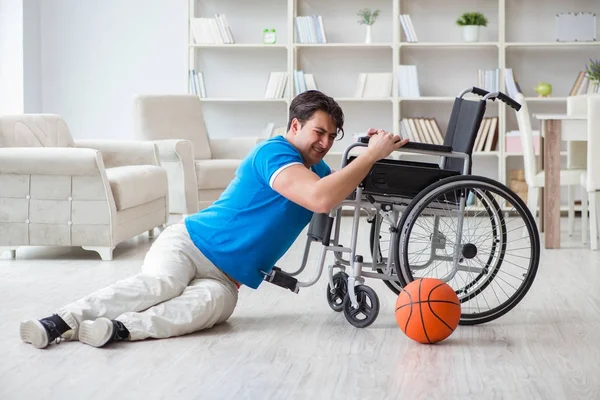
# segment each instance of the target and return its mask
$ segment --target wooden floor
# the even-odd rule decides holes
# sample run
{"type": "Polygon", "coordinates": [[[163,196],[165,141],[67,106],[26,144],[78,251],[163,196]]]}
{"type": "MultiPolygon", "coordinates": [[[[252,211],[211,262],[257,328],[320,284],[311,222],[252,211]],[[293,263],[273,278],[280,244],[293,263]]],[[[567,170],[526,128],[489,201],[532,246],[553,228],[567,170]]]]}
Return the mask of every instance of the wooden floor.
{"type": "MultiPolygon", "coordinates": [[[[527,297],[506,316],[484,325],[459,327],[451,337],[438,345],[422,345],[409,340],[396,325],[393,312],[396,296],[378,280],[366,280],[379,294],[382,306],[377,322],[365,329],[353,328],[340,313],[332,312],[325,299],[326,279],[295,294],[266,283],[258,291],[242,288],[238,307],[228,322],[207,331],[178,338],[121,343],[98,350],[77,342],[64,342],[40,351],[20,341],[18,332],[21,319],[46,317],[62,305],[139,271],[141,260],[152,242],[144,235],[116,247],[114,262],[102,262],[96,254],[78,249],[26,249],[19,252],[16,261],[0,258],[0,399],[379,399],[600,399],[600,252],[591,252],[579,243],[580,236],[568,238],[563,224],[563,250],[544,250],[537,278],[527,297]]],[[[300,265],[306,241],[303,234],[279,264],[288,271],[300,265]]],[[[316,245],[311,252],[306,276],[314,273],[319,249],[316,245]]],[[[344,217],[345,230],[351,217],[344,217]]]]}

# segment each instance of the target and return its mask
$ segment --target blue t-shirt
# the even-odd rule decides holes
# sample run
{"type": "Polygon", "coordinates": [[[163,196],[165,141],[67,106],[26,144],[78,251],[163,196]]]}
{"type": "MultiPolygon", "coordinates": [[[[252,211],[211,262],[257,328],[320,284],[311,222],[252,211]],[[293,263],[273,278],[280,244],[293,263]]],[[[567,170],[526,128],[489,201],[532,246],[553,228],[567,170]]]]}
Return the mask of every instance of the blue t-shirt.
{"type": "MultiPolygon", "coordinates": [[[[312,218],[313,212],[287,199],[272,188],[272,184],[276,176],[288,166],[304,163],[301,154],[282,136],[278,136],[259,143],[241,163],[232,182],[228,186],[217,201],[207,208],[185,219],[185,223],[191,238],[200,251],[215,265],[238,282],[255,289],[260,285],[264,278],[264,273],[270,272],[277,261],[283,256],[312,218]]],[[[331,168],[322,161],[310,169],[322,178],[331,173],[331,168]]]]}

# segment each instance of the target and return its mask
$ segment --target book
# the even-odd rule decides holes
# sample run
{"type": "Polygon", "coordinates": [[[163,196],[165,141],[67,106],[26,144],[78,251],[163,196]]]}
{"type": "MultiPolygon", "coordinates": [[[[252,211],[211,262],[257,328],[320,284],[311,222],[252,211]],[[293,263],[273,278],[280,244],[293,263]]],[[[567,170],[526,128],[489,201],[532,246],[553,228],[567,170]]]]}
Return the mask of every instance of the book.
{"type": "Polygon", "coordinates": [[[389,98],[391,95],[393,77],[391,73],[359,73],[354,96],[356,98],[389,98]]]}
{"type": "Polygon", "coordinates": [[[442,145],[444,141],[444,137],[441,132],[436,119],[434,118],[419,117],[415,118],[411,117],[401,119],[400,123],[401,133],[403,138],[407,138],[413,142],[418,142],[442,145]]]}
{"type": "Polygon", "coordinates": [[[311,16],[299,16],[295,17],[296,43],[327,43],[327,39],[322,16],[313,15],[311,16]]]}

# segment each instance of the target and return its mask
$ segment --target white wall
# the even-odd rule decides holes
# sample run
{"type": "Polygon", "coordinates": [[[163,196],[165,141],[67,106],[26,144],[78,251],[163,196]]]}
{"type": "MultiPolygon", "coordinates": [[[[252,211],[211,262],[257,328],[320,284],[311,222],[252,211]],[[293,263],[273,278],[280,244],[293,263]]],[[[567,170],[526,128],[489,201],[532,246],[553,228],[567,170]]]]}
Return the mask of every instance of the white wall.
{"type": "Polygon", "coordinates": [[[42,69],[41,62],[41,55],[40,4],[40,0],[23,0],[23,70],[24,112],[29,113],[39,113],[43,111],[41,93],[41,73],[42,69]]]}
{"type": "MultiPolygon", "coordinates": [[[[185,93],[187,89],[187,0],[38,0],[39,4],[39,40],[41,72],[40,79],[41,108],[43,112],[56,113],[65,118],[75,138],[114,139],[123,140],[132,139],[131,98],[136,94],[159,93],[185,93]]],[[[35,24],[37,18],[35,12],[30,12],[26,24],[35,24]]],[[[29,71],[31,76],[36,76],[35,71],[29,71]]],[[[32,99],[32,107],[38,104],[32,99]]],[[[35,89],[31,89],[28,93],[35,93],[35,89]]],[[[33,40],[30,44],[35,50],[33,40]]]]}
{"type": "Polygon", "coordinates": [[[21,0],[0,0],[0,114],[14,114],[23,112],[23,31],[22,27],[23,23],[23,6],[21,0]]]}

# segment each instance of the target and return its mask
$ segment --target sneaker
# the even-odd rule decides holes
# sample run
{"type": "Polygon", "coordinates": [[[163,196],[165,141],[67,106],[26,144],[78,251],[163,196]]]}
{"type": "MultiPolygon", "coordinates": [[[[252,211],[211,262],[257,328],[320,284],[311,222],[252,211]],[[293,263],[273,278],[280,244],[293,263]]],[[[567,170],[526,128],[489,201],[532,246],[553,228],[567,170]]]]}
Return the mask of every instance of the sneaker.
{"type": "Polygon", "coordinates": [[[95,347],[101,347],[112,341],[120,341],[129,339],[129,332],[121,322],[104,318],[99,318],[93,321],[82,321],[79,331],[79,341],[95,347]]]}
{"type": "Polygon", "coordinates": [[[20,326],[20,337],[25,343],[29,343],[39,349],[47,347],[52,341],[56,341],[57,345],[61,342],[63,333],[72,330],[59,315],[53,315],[53,316],[41,319],[42,320],[30,320],[22,322],[20,326]]]}

